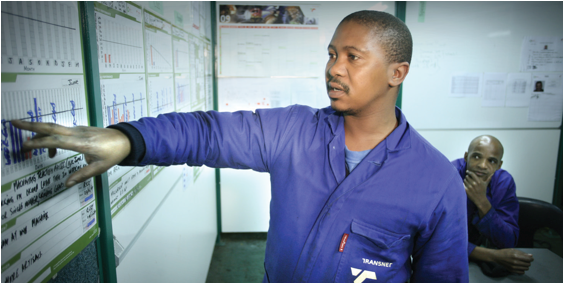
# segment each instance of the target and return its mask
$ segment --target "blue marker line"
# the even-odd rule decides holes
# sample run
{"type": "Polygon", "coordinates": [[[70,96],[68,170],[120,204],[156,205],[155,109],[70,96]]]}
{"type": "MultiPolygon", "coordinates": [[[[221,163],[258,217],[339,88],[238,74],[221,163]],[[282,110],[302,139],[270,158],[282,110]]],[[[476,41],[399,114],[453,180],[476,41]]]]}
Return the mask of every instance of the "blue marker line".
{"type": "Polygon", "coordinates": [[[19,157],[16,153],[16,149],[15,145],[14,136],[13,126],[12,126],[11,122],[9,122],[10,128],[10,135],[12,143],[12,152],[14,155],[14,164],[18,163],[19,161],[19,157]]]}
{"type": "MultiPolygon", "coordinates": [[[[18,129],[18,134],[20,142],[19,145],[21,150],[21,146],[23,146],[22,130],[20,129],[18,129]]],[[[22,161],[22,163],[25,159],[24,155],[21,151],[20,149],[19,151],[20,157],[22,161]]]]}
{"type": "Polygon", "coordinates": [[[87,227],[89,227],[94,223],[96,219],[94,217],[87,225],[87,227]]]}

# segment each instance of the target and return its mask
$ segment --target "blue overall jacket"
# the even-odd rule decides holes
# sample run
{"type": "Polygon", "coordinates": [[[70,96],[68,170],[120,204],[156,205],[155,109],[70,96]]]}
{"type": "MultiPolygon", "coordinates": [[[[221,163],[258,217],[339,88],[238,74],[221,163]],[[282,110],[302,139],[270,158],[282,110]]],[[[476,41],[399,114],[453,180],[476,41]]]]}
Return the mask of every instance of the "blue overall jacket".
{"type": "Polygon", "coordinates": [[[331,108],[317,109],[296,105],[285,108],[261,109],[256,111],[171,113],[118,125],[132,140],[132,148],[139,148],[121,165],[169,165],[186,163],[191,166],[248,169],[270,173],[271,183],[270,223],[266,249],[264,282],[383,282],[468,282],[468,274],[466,196],[459,174],[446,158],[415,131],[398,108],[395,113],[400,125],[365,157],[350,174],[346,177],[344,117],[331,108]]]}

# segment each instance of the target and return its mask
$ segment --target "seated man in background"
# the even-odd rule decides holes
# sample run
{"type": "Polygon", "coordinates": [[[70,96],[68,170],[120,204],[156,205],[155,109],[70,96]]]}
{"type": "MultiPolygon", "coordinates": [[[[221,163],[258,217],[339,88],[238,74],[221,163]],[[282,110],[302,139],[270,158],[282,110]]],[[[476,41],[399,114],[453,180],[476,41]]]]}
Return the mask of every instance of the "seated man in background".
{"type": "Polygon", "coordinates": [[[511,174],[501,168],[504,149],[499,140],[492,136],[484,135],[472,140],[463,158],[452,161],[464,182],[467,198],[468,234],[469,232],[468,255],[471,260],[481,261],[500,264],[511,272],[522,274],[529,269],[534,256],[511,248],[516,246],[519,232],[518,221],[519,203],[515,193],[516,189],[515,184],[511,174]],[[486,242],[498,249],[485,248],[480,246],[486,242]]]}

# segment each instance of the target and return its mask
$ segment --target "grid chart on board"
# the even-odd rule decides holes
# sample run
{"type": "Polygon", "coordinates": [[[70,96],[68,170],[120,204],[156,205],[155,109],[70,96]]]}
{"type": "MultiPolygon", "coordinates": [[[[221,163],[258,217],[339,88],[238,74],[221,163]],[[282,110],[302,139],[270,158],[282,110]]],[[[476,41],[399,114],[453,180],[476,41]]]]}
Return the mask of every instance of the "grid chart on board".
{"type": "Polygon", "coordinates": [[[173,44],[174,66],[174,72],[179,73],[188,73],[190,69],[189,60],[189,45],[188,41],[189,35],[185,32],[175,27],[172,27],[173,38],[173,44]]]}
{"type": "Polygon", "coordinates": [[[146,44],[145,48],[147,64],[147,69],[149,73],[169,72],[173,72],[173,63],[172,52],[171,39],[170,35],[158,30],[145,29],[145,36],[146,44]]]}
{"type": "Polygon", "coordinates": [[[145,55],[147,68],[147,72],[150,73],[173,72],[173,64],[171,32],[171,24],[158,18],[147,12],[144,13],[145,25],[145,55]]]}
{"type": "Polygon", "coordinates": [[[155,117],[159,114],[167,113],[175,111],[174,101],[173,82],[172,76],[159,74],[161,75],[157,77],[149,77],[148,82],[148,96],[150,115],[151,117],[155,117]]]}
{"type": "Polygon", "coordinates": [[[133,74],[129,75],[121,74],[119,79],[104,79],[100,80],[103,113],[104,119],[104,127],[122,122],[136,121],[142,117],[147,116],[146,103],[145,75],[133,74]]]}
{"type": "Polygon", "coordinates": [[[78,13],[77,2],[14,2],[2,1],[1,49],[2,55],[2,72],[20,72],[57,73],[79,73],[83,72],[78,13]]]}
{"type": "Polygon", "coordinates": [[[96,31],[98,50],[98,60],[101,73],[118,72],[144,72],[143,42],[142,33],[142,23],[122,17],[117,14],[113,17],[107,15],[101,12],[95,12],[96,24],[96,31]]]}
{"type": "Polygon", "coordinates": [[[83,92],[83,85],[76,87],[66,87],[46,89],[10,91],[2,91],[2,118],[1,122],[2,144],[2,176],[6,177],[18,172],[27,172],[36,170],[36,166],[43,164],[52,163],[75,154],[76,152],[58,149],[56,159],[49,159],[47,149],[36,149],[27,153],[20,153],[19,149],[24,141],[31,139],[35,134],[15,128],[10,121],[16,119],[34,122],[49,122],[71,127],[81,125],[87,125],[87,119],[83,92]]]}
{"type": "Polygon", "coordinates": [[[175,80],[176,102],[176,111],[181,112],[185,112],[190,111],[191,107],[190,94],[190,77],[186,74],[176,74],[175,80]]]}
{"type": "Polygon", "coordinates": [[[191,103],[192,111],[201,110],[206,110],[205,87],[204,83],[205,81],[205,61],[203,43],[198,39],[194,37],[190,37],[190,65],[194,67],[192,67],[193,72],[190,74],[192,78],[191,91],[191,103]]]}

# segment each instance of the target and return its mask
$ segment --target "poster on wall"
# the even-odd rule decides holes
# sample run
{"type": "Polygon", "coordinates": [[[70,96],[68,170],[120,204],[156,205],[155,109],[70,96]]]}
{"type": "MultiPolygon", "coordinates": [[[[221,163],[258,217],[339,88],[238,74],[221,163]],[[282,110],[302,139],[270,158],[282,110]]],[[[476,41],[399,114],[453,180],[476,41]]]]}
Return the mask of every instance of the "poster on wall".
{"type": "Polygon", "coordinates": [[[320,5],[299,5],[295,6],[267,5],[255,5],[241,5],[219,4],[218,27],[218,45],[219,49],[218,60],[218,77],[264,77],[279,76],[318,77],[320,52],[319,13],[320,5]]]}

